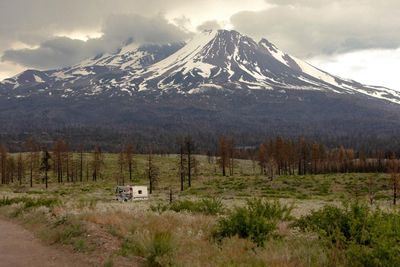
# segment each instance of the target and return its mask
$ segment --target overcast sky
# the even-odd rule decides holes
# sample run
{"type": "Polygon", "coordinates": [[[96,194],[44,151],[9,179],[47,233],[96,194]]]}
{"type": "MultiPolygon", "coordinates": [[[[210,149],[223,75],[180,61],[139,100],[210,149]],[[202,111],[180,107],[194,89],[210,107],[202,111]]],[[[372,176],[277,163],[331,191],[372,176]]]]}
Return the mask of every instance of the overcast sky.
{"type": "Polygon", "coordinates": [[[346,78],[350,78],[366,83],[386,86],[400,90],[400,75],[396,74],[400,66],[400,1],[395,0],[245,0],[80,0],[0,0],[0,81],[28,68],[45,69],[67,66],[103,52],[112,52],[129,40],[139,43],[163,43],[186,40],[198,31],[211,28],[222,28],[233,29],[257,39],[265,37],[286,52],[303,59],[320,68],[346,78]]]}

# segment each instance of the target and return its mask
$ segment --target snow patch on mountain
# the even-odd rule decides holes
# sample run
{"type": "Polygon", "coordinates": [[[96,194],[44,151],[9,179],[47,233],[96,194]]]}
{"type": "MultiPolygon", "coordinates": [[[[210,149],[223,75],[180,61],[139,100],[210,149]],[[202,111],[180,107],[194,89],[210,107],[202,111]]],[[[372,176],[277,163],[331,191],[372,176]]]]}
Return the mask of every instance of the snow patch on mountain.
{"type": "Polygon", "coordinates": [[[181,43],[161,45],[149,44],[140,46],[133,43],[128,44],[114,53],[102,54],[73,66],[57,70],[44,71],[28,70],[14,77],[5,80],[0,83],[0,96],[15,97],[13,90],[17,90],[19,97],[37,94],[46,94],[50,93],[64,97],[72,97],[102,95],[109,97],[120,96],[127,96],[134,97],[136,92],[161,92],[172,90],[182,94],[198,94],[205,93],[211,90],[250,90],[274,90],[285,93],[289,90],[295,90],[314,91],[339,94],[362,95],[400,104],[400,92],[382,87],[364,85],[357,82],[332,75],[278,49],[275,45],[264,39],[257,42],[250,38],[235,31],[219,30],[210,30],[198,34],[186,43],[181,43]]]}
{"type": "Polygon", "coordinates": [[[163,73],[174,69],[180,67],[190,70],[190,69],[197,68],[201,71],[206,73],[210,71],[209,64],[205,64],[201,66],[195,63],[197,62],[201,62],[201,57],[198,57],[198,53],[210,42],[215,38],[216,32],[214,31],[206,31],[201,34],[197,35],[186,45],[181,49],[172,55],[165,59],[155,64],[149,68],[149,72],[154,72],[155,75],[163,73]],[[204,66],[204,69],[200,68],[204,66]]]}

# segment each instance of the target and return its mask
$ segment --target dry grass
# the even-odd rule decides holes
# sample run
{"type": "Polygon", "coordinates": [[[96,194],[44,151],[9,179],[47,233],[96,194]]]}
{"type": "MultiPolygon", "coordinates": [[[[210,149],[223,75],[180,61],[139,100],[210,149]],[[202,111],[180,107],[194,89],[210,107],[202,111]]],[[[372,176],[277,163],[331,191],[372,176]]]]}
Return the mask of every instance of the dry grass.
{"type": "MultiPolygon", "coordinates": [[[[161,171],[157,189],[149,201],[125,203],[119,203],[112,200],[115,185],[116,155],[106,154],[106,169],[102,180],[96,183],[90,182],[59,185],[53,182],[46,191],[41,184],[31,189],[24,186],[0,186],[0,197],[28,197],[33,198],[50,197],[59,199],[61,204],[54,207],[38,207],[28,210],[22,209],[21,203],[0,208],[0,213],[17,219],[50,243],[62,243],[91,257],[98,266],[167,265],[182,266],[325,266],[332,264],[330,252],[325,250],[319,240],[310,235],[299,234],[285,222],[278,223],[278,239],[272,239],[266,243],[264,248],[258,247],[251,241],[234,237],[225,239],[220,243],[214,241],[211,233],[220,215],[209,215],[168,211],[160,213],[151,211],[150,206],[158,204],[168,205],[169,189],[172,188],[174,200],[197,200],[212,196],[220,197],[226,209],[244,205],[247,199],[254,197],[263,197],[276,200],[285,205],[294,205],[292,215],[297,218],[320,208],[328,204],[339,205],[344,201],[355,199],[366,202],[365,180],[370,177],[376,177],[379,205],[389,209],[389,194],[386,175],[364,174],[350,174],[280,177],[271,182],[253,172],[250,161],[238,161],[239,165],[233,177],[221,177],[215,165],[208,164],[205,157],[198,157],[200,173],[193,179],[193,188],[179,193],[179,181],[176,170],[176,156],[156,157],[155,161],[161,171]],[[68,229],[68,225],[79,225],[68,229]]],[[[135,184],[148,184],[144,172],[145,156],[139,154],[136,158],[135,184]]]]}

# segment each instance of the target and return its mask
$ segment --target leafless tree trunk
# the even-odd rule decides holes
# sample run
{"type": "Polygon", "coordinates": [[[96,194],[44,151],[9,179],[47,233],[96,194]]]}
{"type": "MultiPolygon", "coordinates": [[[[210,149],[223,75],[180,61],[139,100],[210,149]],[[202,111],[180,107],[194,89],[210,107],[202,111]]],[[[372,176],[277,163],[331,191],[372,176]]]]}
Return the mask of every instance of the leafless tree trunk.
{"type": "Polygon", "coordinates": [[[134,160],[133,159],[133,153],[134,153],[132,144],[128,144],[125,149],[125,160],[128,167],[129,175],[129,180],[132,181],[133,179],[133,168],[135,164],[134,160]]]}
{"type": "Polygon", "coordinates": [[[186,174],[185,160],[184,155],[184,149],[182,143],[180,146],[179,164],[180,184],[180,190],[183,191],[184,191],[184,182],[186,174]]]}
{"type": "Polygon", "coordinates": [[[124,153],[122,149],[118,155],[119,174],[119,178],[117,184],[122,185],[124,185],[125,181],[124,176],[124,165],[125,167],[124,153]]]}
{"type": "Polygon", "coordinates": [[[219,164],[222,170],[222,175],[225,176],[226,176],[226,168],[228,164],[228,146],[226,137],[222,136],[219,139],[218,149],[219,159],[219,164]]]}
{"type": "Polygon", "coordinates": [[[154,189],[157,182],[158,176],[158,168],[154,165],[153,160],[153,156],[151,150],[150,150],[148,155],[147,166],[147,174],[149,182],[149,193],[152,194],[154,189]]]}
{"type": "Polygon", "coordinates": [[[1,184],[5,184],[7,179],[6,177],[7,175],[7,158],[8,160],[7,149],[2,145],[0,145],[0,159],[1,177],[1,184]]]}
{"type": "Polygon", "coordinates": [[[22,181],[24,174],[24,162],[23,158],[22,153],[19,153],[17,159],[17,178],[20,185],[22,185],[22,181]]]}
{"type": "Polygon", "coordinates": [[[187,154],[187,165],[188,163],[187,171],[188,181],[188,185],[189,189],[191,187],[192,175],[192,171],[193,165],[192,167],[193,160],[192,155],[193,145],[194,147],[193,142],[191,136],[187,136],[185,139],[186,150],[187,154]]]}

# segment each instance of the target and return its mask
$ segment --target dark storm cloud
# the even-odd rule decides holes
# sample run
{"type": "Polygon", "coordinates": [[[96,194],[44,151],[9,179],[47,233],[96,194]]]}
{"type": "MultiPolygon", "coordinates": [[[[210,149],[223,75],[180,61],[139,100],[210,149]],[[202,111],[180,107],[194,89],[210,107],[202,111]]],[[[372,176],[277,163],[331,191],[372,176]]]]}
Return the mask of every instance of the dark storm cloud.
{"type": "Polygon", "coordinates": [[[9,50],[5,51],[2,60],[7,61],[11,61],[27,67],[40,68],[42,69],[59,67],[72,65],[84,59],[89,55],[100,53],[102,50],[101,46],[96,45],[97,42],[90,41],[86,43],[80,40],[74,40],[64,37],[59,37],[42,43],[37,49],[29,49],[9,50]]]}
{"type": "MultiPolygon", "coordinates": [[[[204,7],[216,2],[228,6],[233,4],[232,0],[69,0],[0,0],[0,56],[4,53],[3,59],[31,67],[45,68],[69,65],[102,52],[109,52],[114,50],[131,37],[138,43],[149,42],[170,42],[188,38],[188,33],[184,29],[190,27],[191,14],[179,13],[171,18],[176,26],[169,23],[162,15],[180,8],[186,12],[185,8],[201,3],[204,7]],[[67,35],[73,31],[82,32],[103,32],[103,37],[86,42],[56,37],[61,34],[67,35]],[[21,44],[39,47],[32,50],[14,50],[21,44]]],[[[257,38],[266,37],[284,50],[300,57],[327,55],[362,49],[377,48],[392,48],[400,46],[400,1],[396,0],[266,0],[270,8],[257,11],[243,11],[232,16],[231,22],[236,30],[257,38]]],[[[221,28],[218,21],[210,20],[199,25],[197,30],[221,28]]],[[[204,8],[196,11],[207,19],[208,10],[204,8]]],[[[253,2],[249,0],[248,4],[251,8],[253,2]]]]}
{"type": "MultiPolygon", "coordinates": [[[[7,50],[11,50],[19,44],[40,47],[34,51],[23,50],[19,51],[7,51],[2,59],[15,60],[24,65],[23,55],[29,56],[26,60],[27,66],[34,67],[57,66],[57,59],[66,59],[59,62],[60,66],[77,59],[81,59],[85,53],[88,57],[98,50],[77,41],[68,41],[64,39],[53,39],[61,33],[82,32],[99,32],[102,28],[109,31],[104,38],[111,37],[111,29],[119,37],[126,31],[126,38],[130,37],[135,32],[137,40],[160,41],[180,39],[177,36],[182,36],[182,32],[169,26],[159,14],[178,5],[188,5],[187,1],[182,0],[69,0],[0,0],[0,56],[7,50]],[[66,45],[73,45],[70,51],[76,51],[68,57],[64,55],[62,49],[58,49],[53,43],[59,43],[64,41],[66,45]],[[154,37],[146,36],[145,29],[154,30],[154,37]],[[154,19],[141,19],[130,14],[139,14],[144,17],[150,17],[154,19]],[[122,15],[120,20],[126,22],[125,26],[118,22],[118,14],[128,14],[122,15]],[[84,53],[73,49],[82,45],[84,53]],[[137,24],[129,19],[138,19],[137,24]],[[39,55],[48,55],[40,60],[39,55]],[[139,26],[143,26],[143,31],[140,31],[139,26]],[[127,29],[130,25],[134,30],[127,29]],[[51,47],[47,47],[50,42],[51,47]],[[160,23],[160,25],[153,24],[160,23]]],[[[108,40],[111,44],[97,44],[93,46],[103,46],[108,50],[116,48],[115,40],[108,40]]],[[[101,42],[106,40],[98,40],[101,42]]]]}
{"type": "Polygon", "coordinates": [[[258,38],[265,37],[269,39],[285,50],[301,57],[305,57],[323,54],[331,54],[371,48],[395,48],[400,46],[400,1],[394,0],[377,1],[373,0],[266,0],[267,3],[272,4],[271,8],[255,12],[248,12],[244,11],[236,14],[231,18],[232,23],[237,30],[258,38]]]}
{"type": "Polygon", "coordinates": [[[45,41],[40,44],[38,48],[32,49],[6,50],[1,60],[14,62],[24,66],[42,69],[54,68],[73,65],[84,59],[106,52],[113,52],[129,40],[139,44],[148,43],[167,43],[185,40],[190,35],[176,26],[169,23],[165,18],[160,15],[150,18],[137,15],[115,15],[109,17],[104,23],[102,29],[103,34],[102,38],[90,39],[88,41],[74,40],[64,37],[60,37],[45,41]]]}
{"type": "Polygon", "coordinates": [[[181,0],[76,0],[0,0],[0,51],[7,47],[15,41],[21,41],[30,44],[36,44],[47,39],[55,33],[62,31],[87,30],[97,30],[102,24],[107,17],[113,14],[139,14],[145,16],[153,16],[176,5],[184,4],[187,1],[181,0]]]}

